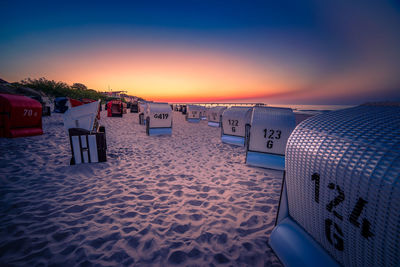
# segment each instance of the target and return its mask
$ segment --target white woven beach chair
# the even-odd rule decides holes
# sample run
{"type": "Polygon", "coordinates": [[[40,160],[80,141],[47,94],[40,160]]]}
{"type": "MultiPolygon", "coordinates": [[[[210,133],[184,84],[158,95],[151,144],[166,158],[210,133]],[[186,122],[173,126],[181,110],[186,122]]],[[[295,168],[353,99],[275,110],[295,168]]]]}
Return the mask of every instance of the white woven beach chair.
{"type": "Polygon", "coordinates": [[[222,115],[221,130],[221,141],[224,143],[241,146],[245,146],[246,132],[246,125],[250,125],[252,111],[252,107],[231,107],[224,110],[222,115]]]}
{"type": "Polygon", "coordinates": [[[161,135],[172,135],[172,111],[168,103],[148,103],[147,107],[146,116],[147,114],[146,121],[146,134],[150,136],[161,135]]]}
{"type": "Polygon", "coordinates": [[[285,266],[334,266],[338,265],[351,266],[400,266],[400,106],[364,105],[348,109],[331,112],[313,117],[299,124],[290,137],[286,150],[286,176],[283,183],[277,223],[271,235],[269,243],[285,266]]]}
{"type": "Polygon", "coordinates": [[[222,113],[228,108],[224,106],[217,106],[209,109],[208,108],[207,114],[208,122],[208,126],[217,127],[221,127],[221,121],[222,113]]]}
{"type": "Polygon", "coordinates": [[[187,105],[186,110],[186,120],[189,122],[196,123],[200,122],[202,114],[203,108],[197,105],[187,105]]]}
{"type": "Polygon", "coordinates": [[[293,111],[288,108],[267,107],[257,106],[253,108],[251,123],[251,127],[249,133],[246,152],[246,164],[253,166],[279,170],[284,170],[285,166],[285,150],[287,141],[291,133],[295,127],[295,117],[293,111]]]}
{"type": "Polygon", "coordinates": [[[85,163],[102,162],[106,161],[106,151],[107,147],[106,143],[105,128],[99,126],[97,118],[100,101],[90,103],[70,108],[63,114],[64,126],[68,133],[69,137],[72,155],[70,163],[71,165],[85,163]]]}

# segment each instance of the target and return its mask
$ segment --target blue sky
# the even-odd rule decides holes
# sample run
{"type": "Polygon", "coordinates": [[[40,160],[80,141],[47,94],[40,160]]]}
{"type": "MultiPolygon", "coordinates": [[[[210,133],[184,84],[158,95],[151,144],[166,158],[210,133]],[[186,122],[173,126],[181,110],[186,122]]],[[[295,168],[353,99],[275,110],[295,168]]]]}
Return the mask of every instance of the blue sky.
{"type": "Polygon", "coordinates": [[[240,99],[265,99],[265,102],[331,104],[354,104],[367,101],[399,100],[400,70],[400,3],[395,1],[309,1],[119,1],[87,1],[83,3],[71,1],[5,1],[1,3],[2,15],[0,19],[0,77],[13,81],[29,77],[37,78],[42,77],[69,82],[82,82],[95,89],[104,90],[109,85],[147,96],[145,89],[164,94],[159,85],[164,83],[182,89],[165,88],[165,99],[171,99],[186,87],[190,87],[188,97],[202,99],[202,92],[215,92],[215,98],[240,99]],[[98,70],[86,62],[96,60],[106,54],[110,55],[107,60],[124,67],[119,73],[131,73],[136,79],[119,75],[109,70],[98,70]],[[172,51],[186,51],[181,55],[176,55],[183,63],[179,66],[174,65],[175,72],[162,76],[155,67],[153,72],[150,63],[168,68],[163,59],[172,51]],[[135,59],[137,55],[147,55],[145,62],[150,64],[145,73],[136,71],[137,67],[124,61],[124,56],[135,59]],[[187,68],[205,64],[196,75],[188,74],[184,82],[175,82],[187,68]],[[88,73],[77,76],[68,60],[73,61],[88,73]],[[219,66],[212,72],[222,72],[216,77],[203,70],[212,65],[219,66]],[[140,79],[139,74],[143,77],[157,77],[157,83],[140,79]],[[207,61],[195,58],[186,62],[185,58],[201,54],[207,61]],[[229,66],[239,65],[233,70],[224,70],[224,60],[229,66]],[[82,56],[95,50],[99,52],[84,60],[82,56]],[[199,80],[208,80],[207,84],[195,85],[199,80]],[[246,77],[241,80],[236,76],[242,72],[246,77]],[[226,87],[218,91],[225,81],[226,87]],[[237,77],[232,82],[230,77],[237,77]]]}

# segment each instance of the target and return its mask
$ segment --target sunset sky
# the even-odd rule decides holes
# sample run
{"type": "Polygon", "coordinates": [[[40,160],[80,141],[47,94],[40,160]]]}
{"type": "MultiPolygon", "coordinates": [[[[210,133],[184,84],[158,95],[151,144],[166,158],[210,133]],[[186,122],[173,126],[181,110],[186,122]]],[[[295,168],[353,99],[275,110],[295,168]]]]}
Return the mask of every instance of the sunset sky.
{"type": "Polygon", "coordinates": [[[368,101],[400,101],[400,5],[398,1],[319,0],[297,1],[188,1],[129,1],[129,3],[117,1],[87,1],[83,3],[71,1],[2,1],[0,21],[0,77],[10,82],[42,77],[71,84],[78,81],[98,91],[123,90],[149,100],[174,102],[181,101],[222,101],[239,102],[244,101],[289,104],[358,104],[368,101]]]}

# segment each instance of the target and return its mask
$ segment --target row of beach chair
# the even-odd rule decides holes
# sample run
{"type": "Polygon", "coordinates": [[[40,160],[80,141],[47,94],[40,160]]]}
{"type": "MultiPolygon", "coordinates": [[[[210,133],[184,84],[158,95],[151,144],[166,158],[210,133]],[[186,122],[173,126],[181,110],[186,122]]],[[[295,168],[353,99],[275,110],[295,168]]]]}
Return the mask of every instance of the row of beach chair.
{"type": "MultiPolygon", "coordinates": [[[[146,126],[146,132],[148,136],[172,134],[172,109],[183,112],[188,122],[195,123],[207,118],[209,127],[221,127],[221,142],[246,147],[246,161],[248,165],[278,170],[283,174],[282,186],[276,222],[269,240],[270,245],[285,266],[400,266],[400,105],[395,103],[369,104],[325,113],[308,118],[297,125],[295,115],[291,109],[262,106],[246,107],[216,107],[209,109],[192,105],[172,107],[166,103],[140,103],[138,105],[139,123],[146,126]]],[[[105,128],[98,124],[100,100],[69,108],[64,114],[64,125],[68,131],[72,155],[71,164],[75,164],[106,161],[106,141],[105,128]]],[[[0,101],[0,136],[7,137],[29,136],[43,133],[41,119],[42,107],[38,101],[25,98],[20,100],[12,96],[1,96],[0,101]]]]}

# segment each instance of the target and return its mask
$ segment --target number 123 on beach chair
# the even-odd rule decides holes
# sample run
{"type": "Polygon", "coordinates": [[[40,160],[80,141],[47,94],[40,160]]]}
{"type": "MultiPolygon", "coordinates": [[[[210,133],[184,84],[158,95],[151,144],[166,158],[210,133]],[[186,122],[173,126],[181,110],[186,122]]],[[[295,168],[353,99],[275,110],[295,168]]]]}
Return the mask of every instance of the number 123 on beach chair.
{"type": "Polygon", "coordinates": [[[253,108],[251,122],[251,126],[248,126],[247,135],[246,164],[253,166],[271,169],[280,170],[285,170],[285,150],[287,141],[296,124],[294,114],[292,110],[288,108],[266,107],[261,107],[257,106],[253,108]]]}
{"type": "Polygon", "coordinates": [[[293,132],[288,141],[286,152],[286,173],[283,184],[276,225],[271,234],[269,244],[285,266],[388,266],[400,266],[400,106],[370,104],[343,110],[335,111],[313,117],[301,123],[293,132]]]}

